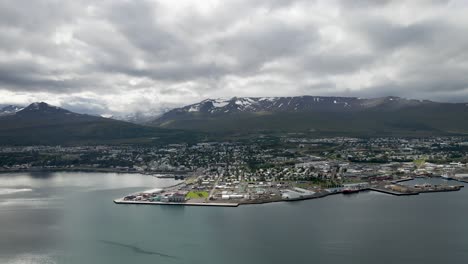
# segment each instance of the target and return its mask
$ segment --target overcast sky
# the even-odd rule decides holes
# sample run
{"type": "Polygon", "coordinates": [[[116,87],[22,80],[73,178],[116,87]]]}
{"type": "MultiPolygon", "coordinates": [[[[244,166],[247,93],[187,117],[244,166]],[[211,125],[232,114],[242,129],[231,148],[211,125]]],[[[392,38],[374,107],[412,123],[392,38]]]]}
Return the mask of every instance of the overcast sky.
{"type": "Polygon", "coordinates": [[[208,98],[243,96],[331,95],[373,97],[390,95],[441,101],[468,101],[468,1],[380,1],[376,0],[358,1],[353,0],[333,1],[254,0],[140,1],[78,1],[0,0],[0,103],[25,104],[36,101],[44,101],[80,112],[128,112],[154,110],[193,103],[208,98]]]}

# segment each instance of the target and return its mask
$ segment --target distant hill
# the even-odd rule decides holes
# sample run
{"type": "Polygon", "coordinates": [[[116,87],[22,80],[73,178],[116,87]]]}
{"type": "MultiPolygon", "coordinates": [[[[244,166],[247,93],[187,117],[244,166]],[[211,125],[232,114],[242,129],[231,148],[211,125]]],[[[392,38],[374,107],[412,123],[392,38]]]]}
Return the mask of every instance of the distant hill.
{"type": "Polygon", "coordinates": [[[262,98],[244,97],[236,97],[229,99],[209,99],[202,102],[171,110],[155,120],[150,125],[166,128],[172,128],[225,133],[280,132],[309,132],[319,135],[389,136],[422,136],[435,135],[468,134],[468,105],[464,103],[442,103],[423,100],[413,100],[396,97],[387,97],[368,99],[349,97],[335,97],[301,96],[299,97],[266,97],[262,98]]]}
{"type": "Polygon", "coordinates": [[[193,140],[193,135],[182,131],[148,127],[101,117],[79,114],[57,107],[49,105],[45,103],[33,103],[27,107],[12,114],[0,116],[0,145],[34,145],[43,144],[47,145],[52,144],[105,144],[153,144],[177,142],[183,142],[193,140]]]}
{"type": "Polygon", "coordinates": [[[0,105],[0,116],[12,115],[21,110],[25,108],[24,107],[13,105],[0,105]]]}
{"type": "MultiPolygon", "coordinates": [[[[158,111],[153,111],[149,110],[145,112],[136,112],[124,114],[106,115],[101,115],[104,117],[108,117],[113,119],[118,120],[124,121],[136,124],[140,124],[142,125],[147,123],[155,119],[155,117],[160,116],[162,112],[158,111]]],[[[169,111],[171,109],[169,109],[165,111],[169,111]]]]}

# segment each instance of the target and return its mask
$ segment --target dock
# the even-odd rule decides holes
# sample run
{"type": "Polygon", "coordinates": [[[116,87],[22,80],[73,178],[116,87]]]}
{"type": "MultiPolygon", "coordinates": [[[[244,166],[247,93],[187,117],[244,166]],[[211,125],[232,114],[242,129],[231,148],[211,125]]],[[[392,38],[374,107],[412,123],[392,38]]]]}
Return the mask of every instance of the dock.
{"type": "Polygon", "coordinates": [[[116,204],[129,204],[150,205],[162,205],[183,206],[201,206],[222,207],[237,207],[240,205],[237,203],[226,203],[204,202],[162,202],[156,201],[152,202],[148,201],[127,201],[122,198],[114,200],[115,205],[116,204]]]}
{"type": "Polygon", "coordinates": [[[458,191],[465,186],[459,185],[456,186],[451,186],[435,187],[418,189],[412,188],[408,188],[406,192],[400,192],[386,188],[371,187],[369,190],[397,196],[402,196],[417,195],[421,193],[428,193],[443,192],[447,192],[458,191]]]}
{"type": "Polygon", "coordinates": [[[464,179],[460,178],[448,178],[448,179],[456,181],[463,183],[468,183],[468,179],[462,178],[464,179]]]}
{"type": "Polygon", "coordinates": [[[382,193],[398,196],[406,196],[413,195],[417,195],[421,192],[414,192],[406,193],[398,192],[382,188],[380,188],[370,187],[369,190],[382,193]]]}
{"type": "Polygon", "coordinates": [[[402,182],[410,181],[416,179],[414,178],[404,178],[402,179],[396,180],[391,182],[391,183],[396,184],[402,182]]]}

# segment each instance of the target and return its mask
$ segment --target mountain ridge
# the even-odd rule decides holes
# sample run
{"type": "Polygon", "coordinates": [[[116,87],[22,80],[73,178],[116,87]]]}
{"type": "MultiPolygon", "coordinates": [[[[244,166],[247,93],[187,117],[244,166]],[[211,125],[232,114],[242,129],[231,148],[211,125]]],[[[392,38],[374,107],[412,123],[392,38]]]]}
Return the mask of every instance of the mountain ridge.
{"type": "Polygon", "coordinates": [[[33,103],[14,114],[4,116],[0,116],[0,145],[38,145],[42,144],[46,145],[57,144],[98,144],[102,143],[115,144],[155,144],[171,142],[177,142],[180,140],[191,140],[191,136],[182,131],[143,126],[127,122],[90,115],[75,113],[65,109],[42,102],[33,103]]]}
{"type": "Polygon", "coordinates": [[[0,108],[0,116],[2,116],[11,115],[16,113],[24,109],[25,108],[20,106],[14,105],[1,105],[0,108]]]}
{"type": "Polygon", "coordinates": [[[219,134],[226,136],[241,134],[253,136],[263,133],[307,133],[312,136],[417,136],[468,135],[468,103],[442,103],[425,100],[408,99],[391,96],[376,98],[305,96],[297,97],[235,97],[228,99],[207,99],[195,104],[173,109],[152,121],[143,125],[91,115],[77,113],[42,102],[33,103],[23,108],[12,108],[9,114],[0,116],[0,145],[73,144],[145,144],[176,143],[193,141],[201,135],[211,135],[215,140],[219,134]]]}
{"type": "Polygon", "coordinates": [[[332,104],[336,106],[356,110],[392,103],[395,105],[402,104],[406,106],[412,105],[438,103],[443,104],[467,104],[465,103],[450,103],[438,102],[427,100],[408,99],[394,96],[390,96],[374,98],[345,97],[329,96],[308,96],[278,97],[236,97],[228,98],[206,99],[198,103],[192,104],[171,110],[181,112],[185,111],[192,112],[201,112],[205,111],[210,113],[229,112],[225,110],[236,110],[241,111],[250,110],[254,111],[265,110],[274,110],[274,106],[278,108],[276,110],[291,111],[298,111],[307,110],[313,108],[306,108],[316,105],[332,104]]]}
{"type": "Polygon", "coordinates": [[[468,120],[468,105],[464,103],[442,103],[425,100],[408,99],[392,96],[373,98],[318,96],[299,96],[295,97],[234,97],[230,99],[207,99],[197,103],[174,109],[149,123],[153,126],[201,131],[236,132],[273,131],[292,132],[316,131],[322,134],[385,135],[400,134],[407,135],[447,134],[468,133],[468,125],[463,124],[464,120],[468,120]]]}

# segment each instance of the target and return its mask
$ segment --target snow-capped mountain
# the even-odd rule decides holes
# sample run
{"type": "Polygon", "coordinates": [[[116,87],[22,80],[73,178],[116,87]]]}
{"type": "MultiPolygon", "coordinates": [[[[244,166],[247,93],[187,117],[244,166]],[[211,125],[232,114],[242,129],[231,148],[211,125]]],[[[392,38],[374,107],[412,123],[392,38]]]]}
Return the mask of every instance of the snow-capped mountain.
{"type": "Polygon", "coordinates": [[[174,109],[166,113],[149,124],[161,127],[226,133],[224,132],[247,133],[254,131],[285,131],[292,132],[319,131],[324,134],[356,134],[367,135],[380,134],[393,135],[398,132],[402,135],[441,134],[445,133],[454,134],[468,132],[468,125],[464,125],[468,117],[468,105],[464,103],[442,103],[424,100],[416,100],[390,96],[370,99],[350,97],[297,96],[299,97],[236,97],[229,99],[209,99],[183,107],[174,109]]]}
{"type": "Polygon", "coordinates": [[[171,109],[160,109],[156,110],[150,110],[143,112],[142,111],[138,112],[123,114],[104,114],[100,115],[101,117],[108,118],[129,122],[136,124],[144,124],[149,122],[160,116],[166,112],[170,110],[171,109]]]}
{"type": "Polygon", "coordinates": [[[292,112],[315,111],[325,111],[342,112],[357,111],[370,108],[379,107],[387,107],[395,109],[412,105],[417,105],[431,103],[430,101],[410,100],[397,97],[386,97],[371,99],[367,99],[352,97],[333,97],[311,96],[300,96],[298,97],[236,97],[229,99],[208,99],[201,102],[172,110],[165,114],[178,113],[190,113],[213,114],[223,113],[256,112],[292,112]]]}
{"type": "Polygon", "coordinates": [[[180,138],[190,139],[191,136],[184,132],[168,130],[138,125],[126,122],[85,114],[76,113],[59,107],[53,106],[43,102],[31,104],[15,114],[0,116],[0,145],[41,145],[82,144],[104,144],[107,142],[111,144],[117,144],[127,142],[148,142],[148,143],[167,140],[175,142],[179,142],[180,138]]]}
{"type": "Polygon", "coordinates": [[[0,106],[0,116],[11,115],[16,113],[24,109],[25,108],[20,106],[14,105],[7,105],[5,106],[0,106]]]}
{"type": "MultiPolygon", "coordinates": [[[[17,112],[16,115],[25,116],[36,116],[40,117],[49,116],[62,116],[66,118],[68,118],[71,116],[79,116],[82,114],[75,113],[65,109],[56,106],[50,105],[44,102],[35,102],[17,112]]],[[[81,115],[84,116],[88,116],[86,115],[81,115]]]]}

